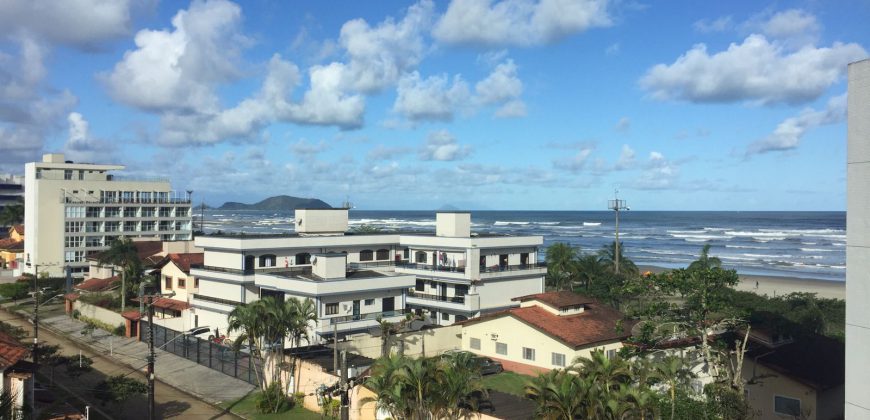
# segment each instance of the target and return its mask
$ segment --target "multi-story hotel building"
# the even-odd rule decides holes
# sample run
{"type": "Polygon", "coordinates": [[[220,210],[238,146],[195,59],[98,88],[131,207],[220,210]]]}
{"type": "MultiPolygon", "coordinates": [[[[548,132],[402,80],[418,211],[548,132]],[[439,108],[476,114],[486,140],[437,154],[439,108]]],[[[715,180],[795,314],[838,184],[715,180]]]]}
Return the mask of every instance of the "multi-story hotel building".
{"type": "Polygon", "coordinates": [[[870,276],[870,180],[870,59],[850,64],[848,68],[848,116],[847,193],[847,238],[846,257],[847,261],[846,282],[846,323],[845,327],[846,341],[845,415],[846,420],[870,418],[870,383],[867,379],[870,375],[870,304],[870,276]]]}
{"type": "Polygon", "coordinates": [[[264,296],[310,298],[317,308],[317,322],[310,326],[310,335],[315,343],[331,337],[370,331],[378,325],[377,319],[399,322],[412,310],[433,324],[446,325],[485,313],[517,305],[513,297],[543,292],[545,268],[536,263],[538,250],[544,239],[540,236],[483,236],[470,233],[470,213],[437,213],[436,233],[348,233],[348,209],[308,210],[296,210],[296,233],[284,235],[222,235],[197,237],[194,243],[205,251],[203,265],[191,267],[191,275],[199,280],[199,289],[191,301],[195,326],[208,326],[225,331],[228,313],[237,305],[254,301],[264,296]]]}
{"type": "Polygon", "coordinates": [[[33,162],[25,164],[25,230],[27,237],[25,244],[25,261],[30,261],[32,265],[23,269],[33,274],[38,264],[40,273],[46,272],[52,276],[62,276],[66,265],[79,277],[88,271],[87,256],[107,249],[114,240],[122,236],[133,237],[155,237],[165,241],[190,240],[192,231],[190,193],[172,191],[169,179],[125,179],[109,172],[123,170],[125,166],[69,162],[64,160],[63,154],[45,154],[41,162],[33,162]]]}

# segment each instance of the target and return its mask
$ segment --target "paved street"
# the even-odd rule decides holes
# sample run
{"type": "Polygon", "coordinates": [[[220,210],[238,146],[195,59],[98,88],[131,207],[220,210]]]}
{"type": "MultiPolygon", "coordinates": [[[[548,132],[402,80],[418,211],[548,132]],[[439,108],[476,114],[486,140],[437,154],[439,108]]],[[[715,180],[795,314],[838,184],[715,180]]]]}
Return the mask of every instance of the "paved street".
{"type": "MultiPolygon", "coordinates": [[[[76,378],[67,377],[64,367],[55,368],[52,374],[47,366],[40,370],[47,376],[51,376],[56,384],[83,399],[95,401],[90,392],[101,380],[110,375],[127,374],[145,382],[144,373],[146,346],[133,340],[113,337],[110,351],[108,334],[96,333],[94,339],[77,333],[83,324],[68,318],[64,315],[57,316],[57,305],[52,305],[55,315],[46,312],[46,318],[41,318],[40,343],[61,346],[60,353],[66,355],[82,354],[93,359],[93,371],[76,378]],[[105,353],[98,347],[95,352],[79,340],[93,340],[95,345],[99,346],[105,341],[105,353]],[[73,339],[57,334],[59,330],[82,337],[73,339]]],[[[214,397],[237,399],[254,387],[248,384],[201,366],[189,366],[195,363],[161,351],[157,360],[157,383],[155,396],[158,418],[211,419],[235,419],[239,418],[178,389],[195,393],[212,395],[211,401],[217,402],[214,397]],[[177,388],[162,382],[163,378],[174,379],[177,388]]],[[[147,399],[143,396],[128,400],[120,405],[92,406],[91,413],[94,418],[138,419],[147,418],[147,399]]],[[[23,328],[29,332],[33,331],[31,323],[19,315],[4,310],[0,315],[0,320],[23,328]]],[[[74,400],[69,403],[84,411],[74,400]]]]}

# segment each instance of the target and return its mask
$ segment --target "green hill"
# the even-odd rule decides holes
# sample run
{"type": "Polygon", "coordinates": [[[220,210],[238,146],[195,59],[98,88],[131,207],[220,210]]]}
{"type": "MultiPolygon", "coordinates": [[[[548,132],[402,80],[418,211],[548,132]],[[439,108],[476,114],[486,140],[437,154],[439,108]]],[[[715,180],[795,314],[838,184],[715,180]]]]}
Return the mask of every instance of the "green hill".
{"type": "Polygon", "coordinates": [[[328,209],[333,207],[321,200],[313,198],[302,198],[284,195],[267,198],[259,202],[252,204],[248,204],[236,202],[227,202],[217,208],[220,210],[267,210],[271,211],[282,210],[290,210],[300,208],[317,208],[328,209]]]}

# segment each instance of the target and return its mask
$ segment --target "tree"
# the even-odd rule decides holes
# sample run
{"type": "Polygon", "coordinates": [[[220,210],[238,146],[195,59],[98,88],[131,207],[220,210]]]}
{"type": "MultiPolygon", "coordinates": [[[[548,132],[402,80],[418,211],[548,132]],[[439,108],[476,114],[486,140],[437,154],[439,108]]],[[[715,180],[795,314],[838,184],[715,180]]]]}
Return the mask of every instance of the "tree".
{"type": "Polygon", "coordinates": [[[121,285],[121,311],[123,312],[126,307],[126,297],[127,289],[126,284],[128,279],[137,279],[141,274],[142,269],[136,246],[130,238],[126,237],[121,237],[113,242],[110,248],[99,255],[98,264],[103,265],[114,265],[120,267],[122,276],[121,285]]]}
{"type": "Polygon", "coordinates": [[[572,370],[596,383],[599,388],[603,393],[608,394],[619,388],[619,384],[627,382],[630,377],[630,372],[628,364],[625,360],[620,357],[609,358],[602,349],[596,349],[591,352],[589,358],[578,358],[574,363],[572,370]]]}
{"type": "MultiPolygon", "coordinates": [[[[616,273],[616,258],[617,252],[615,240],[609,244],[601,248],[598,253],[599,261],[605,265],[609,271],[616,273]]],[[[629,259],[625,255],[623,242],[619,242],[619,273],[631,276],[636,276],[639,272],[638,267],[629,259]]]]}
{"type": "Polygon", "coordinates": [[[674,420],[675,416],[677,391],[679,387],[687,384],[690,378],[694,376],[692,372],[686,367],[683,359],[674,355],[668,355],[653,365],[657,372],[658,376],[668,387],[668,392],[671,405],[670,409],[671,413],[670,419],[674,420]]]}
{"type": "Polygon", "coordinates": [[[559,290],[568,290],[572,287],[573,279],[576,274],[576,266],[578,255],[578,251],[567,243],[557,242],[547,247],[545,260],[547,264],[547,278],[552,286],[556,287],[559,290]]]}
{"type": "Polygon", "coordinates": [[[578,279],[583,282],[587,294],[590,290],[590,285],[597,282],[598,280],[607,275],[606,271],[607,269],[598,256],[594,254],[581,254],[577,260],[575,265],[578,279]]]}
{"type": "Polygon", "coordinates": [[[437,403],[435,409],[437,418],[446,418],[450,419],[469,418],[478,409],[482,399],[488,399],[488,392],[483,383],[478,363],[474,354],[467,352],[460,352],[444,356],[437,362],[435,376],[437,384],[437,403]]]}
{"type": "Polygon", "coordinates": [[[590,406],[595,403],[593,398],[594,388],[594,383],[588,378],[577,375],[566,369],[554,370],[541,374],[525,386],[526,397],[536,403],[536,410],[535,414],[537,418],[554,420],[559,419],[572,420],[579,415],[585,418],[595,418],[594,411],[590,406]]]}
{"type": "Polygon", "coordinates": [[[16,202],[12,204],[7,204],[0,213],[0,226],[11,226],[16,224],[20,224],[24,222],[24,210],[25,210],[23,198],[18,198],[16,202]]]}
{"type": "Polygon", "coordinates": [[[105,404],[107,402],[111,402],[115,404],[120,404],[137,395],[142,395],[148,392],[147,386],[143,383],[130,377],[123,375],[114,375],[100,382],[93,391],[94,395],[105,404]]]}
{"type": "Polygon", "coordinates": [[[709,252],[711,245],[706,243],[702,248],[699,259],[691,263],[687,268],[689,270],[704,270],[712,268],[721,268],[722,264],[721,260],[717,257],[710,257],[709,252]]]}

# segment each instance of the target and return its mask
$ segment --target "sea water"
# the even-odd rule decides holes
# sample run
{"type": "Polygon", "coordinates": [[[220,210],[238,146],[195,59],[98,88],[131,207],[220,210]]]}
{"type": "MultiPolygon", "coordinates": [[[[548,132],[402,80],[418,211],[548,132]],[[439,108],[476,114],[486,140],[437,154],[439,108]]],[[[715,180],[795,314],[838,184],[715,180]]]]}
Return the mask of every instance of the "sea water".
{"type": "MultiPolygon", "coordinates": [[[[839,281],[845,281],[845,212],[690,212],[624,211],[619,214],[619,233],[625,254],[639,265],[652,265],[671,268],[684,267],[697,258],[702,245],[711,244],[710,254],[723,260],[724,267],[737,269],[740,273],[811,278],[839,281]]],[[[595,252],[615,239],[615,214],[611,211],[472,211],[472,232],[511,235],[543,235],[545,247],[555,242],[566,242],[584,252],[595,252]]],[[[293,212],[205,210],[202,214],[206,233],[221,231],[269,234],[292,233],[294,229],[293,212]]],[[[435,232],[435,215],[434,211],[374,211],[350,210],[350,227],[368,225],[387,231],[412,231],[435,232]]],[[[197,210],[195,216],[197,227],[201,213],[197,210]]]]}

